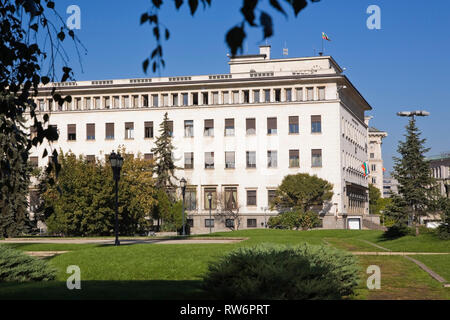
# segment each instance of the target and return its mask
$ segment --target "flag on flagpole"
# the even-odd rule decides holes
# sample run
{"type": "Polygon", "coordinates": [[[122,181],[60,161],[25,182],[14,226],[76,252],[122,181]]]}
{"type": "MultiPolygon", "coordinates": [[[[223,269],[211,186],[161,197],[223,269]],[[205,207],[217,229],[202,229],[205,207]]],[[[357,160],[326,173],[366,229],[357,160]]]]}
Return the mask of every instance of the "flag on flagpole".
{"type": "Polygon", "coordinates": [[[365,161],[362,165],[362,167],[364,171],[364,176],[367,176],[369,174],[369,170],[368,166],[366,162],[365,161]]]}
{"type": "Polygon", "coordinates": [[[331,41],[331,40],[324,31],[323,33],[322,31],[322,39],[329,41],[331,41]]]}

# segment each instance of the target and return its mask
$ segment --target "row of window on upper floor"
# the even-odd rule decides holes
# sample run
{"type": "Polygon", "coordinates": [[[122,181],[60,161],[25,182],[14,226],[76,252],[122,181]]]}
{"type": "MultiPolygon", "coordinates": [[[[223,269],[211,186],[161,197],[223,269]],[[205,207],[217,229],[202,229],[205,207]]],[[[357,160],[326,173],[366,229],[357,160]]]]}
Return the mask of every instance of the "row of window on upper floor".
{"type": "Polygon", "coordinates": [[[326,86],[319,87],[277,88],[265,89],[214,91],[170,93],[163,93],[132,95],[104,95],[84,97],[73,97],[72,102],[65,102],[61,107],[51,99],[37,99],[38,110],[43,112],[48,111],[66,111],[87,110],[110,109],[119,109],[180,106],[214,105],[227,104],[237,104],[281,102],[326,100],[326,86]]]}
{"type": "MultiPolygon", "coordinates": [[[[299,134],[300,130],[299,125],[299,116],[288,116],[288,130],[289,134],[299,134]]],[[[311,133],[316,134],[322,133],[322,119],[321,115],[313,115],[311,118],[311,133]]],[[[276,135],[278,132],[278,117],[268,117],[266,131],[267,135],[276,135]]],[[[224,119],[224,136],[235,136],[235,118],[224,119]]],[[[205,119],[204,124],[203,135],[207,137],[214,137],[214,119],[205,119]]],[[[134,122],[125,122],[124,125],[125,132],[124,139],[135,139],[135,129],[134,122]]],[[[144,139],[154,138],[154,125],[153,121],[144,121],[144,139]]],[[[96,123],[86,123],[86,140],[92,141],[96,139],[96,123]]],[[[246,118],[246,135],[256,135],[256,118],[246,118]]],[[[184,120],[184,137],[194,137],[194,120],[184,120]]],[[[77,124],[67,124],[67,141],[77,141],[77,124]]],[[[111,140],[115,139],[115,123],[105,123],[105,140],[111,140]]],[[[173,121],[168,121],[169,135],[174,136],[174,129],[173,121]]],[[[32,126],[31,131],[31,140],[36,136],[36,131],[32,126]]],[[[57,129],[57,125],[53,125],[57,129]]]]}

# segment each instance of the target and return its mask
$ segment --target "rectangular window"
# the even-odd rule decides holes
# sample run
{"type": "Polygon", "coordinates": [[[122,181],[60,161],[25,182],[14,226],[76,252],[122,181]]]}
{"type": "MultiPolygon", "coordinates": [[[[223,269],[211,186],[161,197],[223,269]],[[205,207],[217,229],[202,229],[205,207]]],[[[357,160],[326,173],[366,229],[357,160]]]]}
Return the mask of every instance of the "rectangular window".
{"type": "Polygon", "coordinates": [[[276,89],[274,90],[275,96],[275,102],[281,102],[281,89],[276,89]]]}
{"type": "MultiPolygon", "coordinates": [[[[75,101],[75,109],[77,110],[81,110],[82,108],[81,102],[81,98],[76,98],[75,101]]],[[[45,108],[45,103],[44,106],[45,108]]]]}
{"type": "Polygon", "coordinates": [[[125,125],[125,139],[134,139],[134,123],[132,122],[126,122],[125,125]]]}
{"type": "Polygon", "coordinates": [[[322,167],[322,150],[320,149],[313,149],[312,152],[312,167],[322,167]]]}
{"type": "Polygon", "coordinates": [[[321,116],[319,115],[314,115],[316,116],[311,116],[311,132],[314,133],[321,133],[321,116]]]}
{"type": "Polygon", "coordinates": [[[377,171],[376,164],[372,164],[371,167],[371,171],[376,172],[377,171]]]}
{"type": "Polygon", "coordinates": [[[270,102],[270,89],[265,89],[264,92],[264,102],[270,102]]]}
{"type": "Polygon", "coordinates": [[[277,134],[277,118],[275,117],[273,118],[267,118],[267,134],[271,135],[276,134],[277,134]]]}
{"type": "Polygon", "coordinates": [[[373,159],[374,159],[374,153],[370,153],[370,158],[373,159]]]}
{"type": "Polygon", "coordinates": [[[193,137],[194,135],[194,124],[193,120],[185,120],[184,123],[184,129],[185,133],[184,136],[187,137],[193,137]]]}
{"type": "Polygon", "coordinates": [[[210,227],[213,228],[214,226],[214,219],[205,219],[205,227],[210,228],[210,227]]]}
{"type": "Polygon", "coordinates": [[[234,119],[225,119],[225,136],[234,136],[235,132],[235,130],[234,119]]]}
{"type": "Polygon", "coordinates": [[[292,89],[286,89],[286,100],[287,102],[291,102],[292,100],[292,89]]]}
{"type": "Polygon", "coordinates": [[[109,97],[104,97],[104,109],[109,109],[111,108],[110,99],[109,97]]]}
{"type": "Polygon", "coordinates": [[[119,101],[120,97],[118,96],[113,96],[113,108],[116,109],[120,108],[120,101],[119,103],[120,99],[119,101]]]}
{"type": "Polygon", "coordinates": [[[130,108],[130,103],[129,96],[124,96],[123,99],[123,107],[126,108],[130,108]]]}
{"type": "Polygon", "coordinates": [[[159,98],[157,94],[153,95],[152,96],[152,107],[159,107],[159,98]]]}
{"type": "Polygon", "coordinates": [[[268,190],[268,205],[270,206],[275,198],[276,196],[276,190],[268,190]]]}
{"type": "Polygon", "coordinates": [[[260,101],[260,90],[254,90],[253,93],[254,97],[253,102],[255,103],[259,103],[260,101]]]}
{"type": "Polygon", "coordinates": [[[154,137],[154,134],[153,121],[146,121],[148,122],[144,122],[144,138],[149,139],[154,137]]]}
{"type": "Polygon", "coordinates": [[[235,152],[225,152],[225,168],[230,169],[234,169],[235,167],[235,152]]]}
{"type": "Polygon", "coordinates": [[[208,105],[209,103],[209,96],[208,92],[204,92],[203,91],[202,96],[203,105],[208,105]]]}
{"type": "Polygon", "coordinates": [[[182,100],[183,106],[188,106],[189,102],[188,99],[188,95],[187,93],[183,93],[182,96],[182,100]]]}
{"type": "Polygon", "coordinates": [[[105,136],[107,140],[113,140],[114,138],[114,123],[106,123],[105,128],[105,136]]]}
{"type": "Polygon", "coordinates": [[[257,198],[256,200],[257,191],[255,190],[247,190],[247,206],[256,206],[257,204],[257,198]]]}
{"type": "Polygon", "coordinates": [[[205,152],[205,169],[214,169],[214,152],[205,152]]]}
{"type": "Polygon", "coordinates": [[[314,99],[314,89],[313,87],[309,87],[308,89],[307,87],[307,101],[313,101],[314,99]]]}
{"type": "Polygon", "coordinates": [[[297,88],[296,91],[296,100],[298,101],[302,101],[304,100],[303,95],[303,88],[297,88]]]}
{"type": "Polygon", "coordinates": [[[299,117],[297,116],[290,116],[289,119],[289,133],[292,134],[298,134],[299,132],[299,117]]]}
{"type": "Polygon", "coordinates": [[[289,150],[289,167],[292,168],[296,168],[300,166],[299,161],[299,150],[289,150]]]}
{"type": "Polygon", "coordinates": [[[233,91],[233,104],[238,104],[240,103],[239,98],[239,91],[233,91]]]}
{"type": "Polygon", "coordinates": [[[101,101],[100,97],[95,97],[94,100],[94,108],[96,109],[100,109],[101,107],[101,101]]]}
{"type": "Polygon", "coordinates": [[[95,124],[87,124],[86,126],[86,130],[87,140],[95,140],[95,124]]]}
{"type": "Polygon", "coordinates": [[[197,105],[199,104],[198,99],[198,93],[192,93],[192,103],[193,105],[197,105]]]}
{"type": "Polygon", "coordinates": [[[257,220],[255,219],[247,219],[247,228],[256,228],[257,226],[257,220]]]}
{"type": "Polygon", "coordinates": [[[318,90],[318,96],[319,100],[325,100],[325,87],[319,87],[318,90]]]}
{"type": "Polygon", "coordinates": [[[255,135],[256,133],[256,119],[254,118],[248,118],[250,119],[246,119],[246,134],[249,135],[255,135]]]}
{"type": "Polygon", "coordinates": [[[209,210],[209,202],[208,195],[211,194],[211,209],[214,210],[217,208],[217,193],[216,188],[205,188],[204,191],[204,208],[207,210],[209,210]]]}
{"type": "Polygon", "coordinates": [[[225,204],[225,209],[230,210],[238,209],[237,208],[237,188],[235,187],[226,187],[225,190],[225,200],[224,198],[225,204]]]}
{"type": "Polygon", "coordinates": [[[162,98],[163,107],[165,107],[169,106],[169,96],[168,94],[164,94],[163,93],[162,98]]]}
{"type": "Polygon", "coordinates": [[[196,194],[196,190],[194,189],[186,189],[185,196],[185,202],[186,210],[191,210],[189,211],[196,210],[197,208],[197,203],[196,194]]]}
{"type": "Polygon", "coordinates": [[[190,226],[192,229],[194,226],[194,219],[186,219],[186,224],[190,226]]]}
{"type": "Polygon", "coordinates": [[[243,93],[243,103],[249,103],[250,101],[250,95],[249,90],[244,90],[243,93]]]}
{"type": "Polygon", "coordinates": [[[229,97],[229,93],[230,92],[226,91],[224,92],[223,93],[223,103],[225,104],[229,104],[230,102],[229,97]]]}
{"type": "Polygon", "coordinates": [[[68,124],[67,127],[68,132],[68,136],[67,140],[70,141],[76,141],[76,124],[68,124]]]}
{"type": "Polygon", "coordinates": [[[135,95],[133,95],[132,98],[132,108],[138,108],[139,106],[139,96],[135,95]]]}
{"type": "Polygon", "coordinates": [[[169,130],[169,136],[173,137],[174,133],[174,126],[173,121],[167,121],[169,130]]]}
{"type": "Polygon", "coordinates": [[[205,125],[204,130],[204,136],[214,137],[214,121],[213,119],[209,119],[204,121],[205,125]]]}
{"type": "Polygon", "coordinates": [[[178,94],[176,93],[172,95],[172,106],[178,106],[178,94]]]}
{"type": "Polygon", "coordinates": [[[217,92],[213,92],[212,95],[212,104],[215,105],[219,104],[219,93],[217,92]]]}
{"type": "Polygon", "coordinates": [[[246,154],[246,164],[247,168],[256,168],[256,152],[254,151],[247,151],[246,154]]]}
{"type": "Polygon", "coordinates": [[[194,153],[192,152],[186,152],[188,153],[184,153],[185,162],[184,165],[184,169],[193,169],[194,167],[194,153]]]}
{"type": "Polygon", "coordinates": [[[91,98],[87,97],[84,101],[85,101],[85,108],[86,110],[90,110],[92,109],[92,105],[91,98]]]}
{"type": "Polygon", "coordinates": [[[45,104],[44,100],[39,100],[38,104],[39,106],[39,111],[45,111],[45,104]]]}
{"type": "Polygon", "coordinates": [[[144,156],[144,160],[149,161],[153,160],[153,153],[145,153],[144,156]]]}
{"type": "Polygon", "coordinates": [[[142,95],[142,106],[146,108],[149,107],[149,95],[145,94],[147,95],[142,95]]]}
{"type": "Polygon", "coordinates": [[[225,222],[225,226],[228,228],[234,228],[235,224],[235,223],[234,219],[226,219],[225,222]]]}
{"type": "Polygon", "coordinates": [[[30,166],[34,168],[37,168],[39,163],[39,160],[37,156],[30,156],[29,158],[30,166]]]}
{"type": "Polygon", "coordinates": [[[277,151],[269,151],[267,152],[268,158],[268,168],[276,168],[277,166],[277,151]]]}

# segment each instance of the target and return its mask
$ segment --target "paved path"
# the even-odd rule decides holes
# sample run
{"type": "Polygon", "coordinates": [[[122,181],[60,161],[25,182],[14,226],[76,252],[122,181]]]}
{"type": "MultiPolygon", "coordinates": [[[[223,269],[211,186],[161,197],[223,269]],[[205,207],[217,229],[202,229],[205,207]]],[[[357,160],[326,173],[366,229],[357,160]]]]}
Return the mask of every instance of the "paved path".
{"type": "Polygon", "coordinates": [[[381,255],[385,256],[394,255],[400,256],[419,255],[449,255],[450,253],[430,252],[391,252],[393,251],[385,252],[363,252],[351,251],[352,254],[359,255],[381,255]]]}
{"type": "MultiPolygon", "coordinates": [[[[192,239],[123,239],[119,239],[121,244],[220,244],[235,243],[240,242],[248,238],[238,238],[216,239],[208,238],[204,239],[198,238],[194,238],[192,239]]],[[[0,243],[33,244],[114,244],[114,239],[12,239],[10,240],[4,240],[0,241],[0,243]]]]}

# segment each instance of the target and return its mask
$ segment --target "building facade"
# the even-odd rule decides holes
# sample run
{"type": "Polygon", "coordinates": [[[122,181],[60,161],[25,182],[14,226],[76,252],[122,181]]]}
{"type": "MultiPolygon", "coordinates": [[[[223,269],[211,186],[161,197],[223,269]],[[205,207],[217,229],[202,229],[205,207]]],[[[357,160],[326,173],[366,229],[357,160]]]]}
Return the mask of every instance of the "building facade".
{"type": "MultiPolygon", "coordinates": [[[[275,59],[270,59],[270,46],[261,46],[259,54],[239,56],[229,59],[230,73],[223,74],[116,80],[84,81],[50,84],[42,87],[36,100],[40,114],[50,113],[49,125],[57,126],[60,137],[51,147],[84,155],[89,159],[105,159],[112,151],[124,146],[128,152],[148,159],[152,158],[151,151],[165,113],[168,113],[175,148],[174,157],[176,165],[182,169],[176,171],[177,177],[187,179],[186,204],[189,222],[194,233],[207,232],[212,225],[214,231],[225,230],[233,225],[231,219],[218,219],[212,207],[212,220],[209,219],[208,192],[234,209],[238,209],[242,228],[263,228],[269,217],[278,213],[270,210],[270,200],[285,175],[300,173],[307,173],[327,180],[333,184],[334,198],[319,211],[325,228],[362,228],[364,219],[371,219],[368,214],[368,180],[362,171],[361,164],[368,161],[368,138],[364,112],[373,109],[352,84],[331,56],[275,59]],[[54,85],[62,95],[72,95],[72,102],[59,106],[52,101],[50,93],[54,85]]],[[[31,161],[38,166],[45,166],[49,160],[41,157],[45,144],[32,150],[31,161]]]]}
{"type": "Polygon", "coordinates": [[[441,195],[450,198],[450,152],[439,155],[430,157],[426,160],[429,160],[432,175],[438,183],[441,195]]]}
{"type": "Polygon", "coordinates": [[[368,131],[369,147],[368,152],[369,178],[369,182],[375,186],[379,189],[382,197],[384,197],[384,189],[383,185],[384,179],[383,180],[384,171],[384,167],[382,153],[382,142],[385,137],[387,137],[387,132],[381,131],[373,127],[369,127],[368,131]]]}

